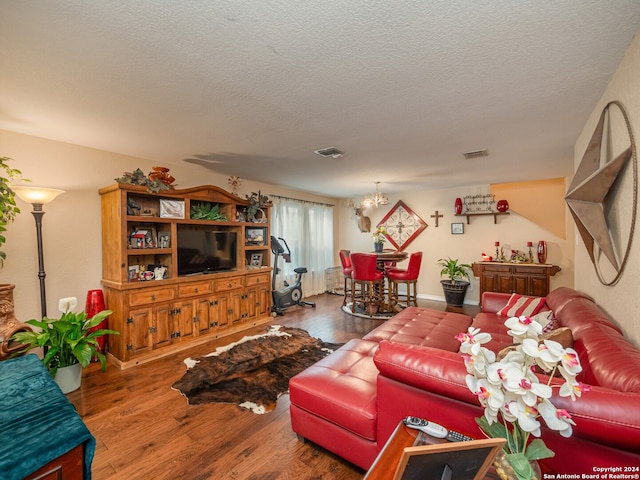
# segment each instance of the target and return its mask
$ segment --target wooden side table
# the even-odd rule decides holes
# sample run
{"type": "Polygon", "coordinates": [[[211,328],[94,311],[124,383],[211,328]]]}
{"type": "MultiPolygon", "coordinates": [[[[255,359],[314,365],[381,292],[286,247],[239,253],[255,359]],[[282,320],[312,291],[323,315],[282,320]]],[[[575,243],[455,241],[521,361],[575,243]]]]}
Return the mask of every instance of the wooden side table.
{"type": "Polygon", "coordinates": [[[448,440],[432,437],[420,431],[406,427],[401,420],[396,428],[366,474],[363,480],[388,480],[393,478],[402,454],[405,448],[411,446],[444,443],[448,440]]]}

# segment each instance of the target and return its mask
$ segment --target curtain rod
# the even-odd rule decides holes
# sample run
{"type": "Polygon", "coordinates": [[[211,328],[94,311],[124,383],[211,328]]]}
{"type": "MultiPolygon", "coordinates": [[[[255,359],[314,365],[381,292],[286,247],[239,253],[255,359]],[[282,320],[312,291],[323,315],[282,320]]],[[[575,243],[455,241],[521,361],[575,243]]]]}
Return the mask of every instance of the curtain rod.
{"type": "Polygon", "coordinates": [[[336,204],[332,204],[317,202],[306,200],[299,199],[272,194],[269,195],[272,197],[287,200],[291,200],[300,202],[318,205],[334,207],[335,205],[336,204]]]}

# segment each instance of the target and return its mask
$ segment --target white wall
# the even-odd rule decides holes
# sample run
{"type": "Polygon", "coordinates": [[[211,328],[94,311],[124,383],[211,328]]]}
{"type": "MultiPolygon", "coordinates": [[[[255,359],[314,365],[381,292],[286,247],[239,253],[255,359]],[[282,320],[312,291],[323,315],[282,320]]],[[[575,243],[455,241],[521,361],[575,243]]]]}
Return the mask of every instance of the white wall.
{"type": "MultiPolygon", "coordinates": [[[[138,167],[147,173],[155,163],[145,160],[0,130],[0,155],[13,158],[12,167],[21,170],[25,177],[32,180],[31,185],[59,188],[66,192],[44,207],[43,228],[44,257],[46,276],[47,312],[50,317],[58,317],[58,298],[76,296],[83,306],[88,290],[100,288],[102,256],[101,233],[101,205],[98,189],[111,184],[126,171],[131,171],[138,167]]],[[[8,226],[4,248],[8,258],[0,272],[0,283],[12,283],[16,285],[14,296],[17,318],[22,321],[40,317],[40,299],[35,225],[30,206],[17,199],[22,212],[14,223],[8,226]]],[[[185,163],[181,165],[163,165],[170,168],[179,189],[209,184],[228,189],[228,177],[201,166],[185,163]]],[[[335,205],[335,199],[253,182],[243,181],[238,194],[243,196],[259,189],[266,195],[274,194],[335,205]]],[[[336,214],[335,226],[337,236],[338,218],[336,214]]]]}
{"type": "MultiPolygon", "coordinates": [[[[389,195],[390,204],[384,207],[370,208],[364,213],[371,218],[372,230],[400,199],[429,225],[405,250],[409,252],[423,251],[423,258],[418,285],[418,298],[444,300],[440,280],[440,269],[437,264],[438,259],[445,257],[457,258],[462,263],[471,263],[481,260],[481,253],[495,255],[495,242],[499,241],[506,251],[513,249],[527,251],[526,242],[531,241],[536,245],[539,240],[546,240],[548,247],[547,263],[559,265],[563,270],[551,278],[551,288],[562,286],[573,287],[574,253],[572,241],[559,238],[514,212],[507,216],[499,216],[496,225],[492,216],[472,217],[470,224],[466,225],[466,217],[454,217],[454,204],[456,197],[489,193],[490,185],[445,190],[416,191],[395,195],[389,195]],[[451,223],[464,223],[464,235],[451,235],[451,223]],[[434,215],[436,210],[445,217],[439,219],[439,226],[435,227],[434,215]]],[[[355,251],[373,251],[371,234],[359,231],[353,210],[345,207],[343,200],[339,243],[338,247],[355,251]]],[[[471,277],[471,286],[465,298],[465,303],[475,304],[479,302],[479,286],[478,279],[471,277]]],[[[566,237],[573,240],[573,234],[566,237]]]]}
{"type": "MultiPolygon", "coordinates": [[[[617,285],[607,286],[601,284],[581,239],[577,239],[579,245],[576,249],[576,288],[589,294],[602,306],[621,327],[636,346],[640,346],[640,299],[638,283],[640,279],[640,251],[637,225],[628,264],[617,285]]],[[[640,37],[637,33],[621,63],[600,100],[595,106],[589,119],[575,144],[575,167],[579,165],[603,109],[608,102],[617,100],[623,103],[628,113],[637,148],[640,130],[640,54],[640,37]]],[[[619,217],[629,219],[632,211],[632,182],[625,182],[622,186],[616,206],[619,217]]],[[[628,138],[626,123],[615,114],[608,131],[618,139],[628,138]]],[[[619,234],[625,241],[629,226],[629,221],[619,234]]],[[[612,278],[608,275],[605,280],[612,278]]]]}

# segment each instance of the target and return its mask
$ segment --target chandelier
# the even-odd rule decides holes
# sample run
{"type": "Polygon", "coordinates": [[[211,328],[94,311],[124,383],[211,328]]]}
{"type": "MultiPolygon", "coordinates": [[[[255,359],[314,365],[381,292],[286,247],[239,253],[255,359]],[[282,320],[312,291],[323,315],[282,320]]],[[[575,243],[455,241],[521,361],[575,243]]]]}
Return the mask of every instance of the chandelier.
{"type": "Polygon", "coordinates": [[[375,192],[372,196],[365,198],[361,205],[366,208],[373,206],[377,208],[378,206],[383,205],[387,205],[389,202],[388,198],[384,194],[380,193],[378,189],[379,181],[375,182],[375,192]]]}

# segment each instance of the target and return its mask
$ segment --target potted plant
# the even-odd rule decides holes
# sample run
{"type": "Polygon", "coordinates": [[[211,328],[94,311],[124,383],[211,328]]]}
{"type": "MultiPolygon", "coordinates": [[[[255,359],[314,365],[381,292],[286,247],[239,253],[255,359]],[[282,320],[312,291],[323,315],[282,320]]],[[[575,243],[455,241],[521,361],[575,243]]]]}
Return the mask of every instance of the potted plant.
{"type": "Polygon", "coordinates": [[[547,448],[541,437],[542,419],[550,430],[558,431],[562,437],[570,437],[575,424],[567,410],[555,408],[552,397],[553,389],[558,389],[559,397],[567,397],[574,401],[584,393],[592,389],[575,378],[582,370],[577,352],[572,348],[564,348],[561,343],[543,337],[543,326],[529,316],[509,317],[505,322],[509,335],[513,337],[514,345],[505,353],[496,354],[482,345],[491,342],[491,335],[473,327],[455,337],[461,342],[460,350],[468,373],[466,383],[471,392],[477,396],[485,414],[475,420],[487,437],[507,439],[503,453],[499,454],[494,464],[500,478],[515,478],[522,480],[541,479],[538,460],[554,456],[554,452],[547,448]],[[541,370],[549,377],[538,376],[535,372],[541,370]]]}
{"type": "Polygon", "coordinates": [[[246,195],[247,200],[249,201],[249,205],[246,209],[246,215],[247,221],[251,222],[260,223],[265,223],[266,219],[264,212],[261,208],[267,205],[269,201],[268,196],[261,194],[261,191],[256,192],[252,192],[250,196],[246,195]],[[259,217],[255,216],[259,213],[261,214],[259,217]]]}
{"type": "Polygon", "coordinates": [[[49,372],[60,386],[64,394],[79,388],[82,368],[86,368],[95,356],[100,360],[102,371],[106,370],[106,358],[99,348],[97,339],[108,334],[119,334],[119,332],[106,329],[92,330],[113,312],[105,309],[88,320],[85,312],[75,313],[71,311],[77,304],[77,298],[70,297],[61,299],[59,305],[62,315],[60,319],[53,319],[45,318],[41,321],[33,319],[25,323],[38,328],[42,331],[23,332],[17,333],[11,338],[25,345],[27,350],[38,348],[44,348],[43,363],[49,372]],[[72,384],[68,386],[62,384],[68,374],[74,378],[72,384]]]}
{"type": "Polygon", "coordinates": [[[458,263],[458,259],[438,259],[438,265],[442,267],[440,274],[449,278],[446,280],[441,280],[441,283],[447,304],[453,306],[462,306],[469,283],[463,279],[469,279],[469,269],[471,269],[471,265],[467,264],[458,263]]]}
{"type": "Polygon", "coordinates": [[[378,226],[374,232],[372,233],[372,237],[374,241],[374,252],[382,252],[384,243],[386,239],[387,232],[385,226],[378,226]]]}

